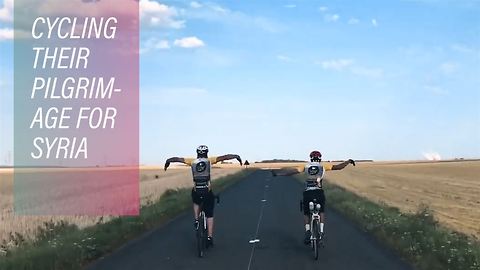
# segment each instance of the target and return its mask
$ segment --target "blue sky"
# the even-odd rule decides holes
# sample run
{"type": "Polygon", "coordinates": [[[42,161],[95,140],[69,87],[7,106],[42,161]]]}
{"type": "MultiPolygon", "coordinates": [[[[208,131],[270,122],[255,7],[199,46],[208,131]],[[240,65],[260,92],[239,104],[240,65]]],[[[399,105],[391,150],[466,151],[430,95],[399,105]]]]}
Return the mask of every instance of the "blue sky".
{"type": "MultiPolygon", "coordinates": [[[[438,153],[442,158],[465,157],[480,157],[480,16],[480,1],[439,1],[433,0],[389,1],[168,1],[141,0],[141,159],[143,163],[156,164],[173,155],[192,156],[198,144],[209,144],[212,154],[237,153],[250,160],[277,158],[305,159],[310,151],[316,149],[322,151],[326,159],[367,158],[380,160],[423,159],[425,154],[438,153]]],[[[13,27],[0,10],[0,71],[0,111],[1,115],[0,164],[11,150],[12,52],[13,43],[5,30],[13,27]]]]}

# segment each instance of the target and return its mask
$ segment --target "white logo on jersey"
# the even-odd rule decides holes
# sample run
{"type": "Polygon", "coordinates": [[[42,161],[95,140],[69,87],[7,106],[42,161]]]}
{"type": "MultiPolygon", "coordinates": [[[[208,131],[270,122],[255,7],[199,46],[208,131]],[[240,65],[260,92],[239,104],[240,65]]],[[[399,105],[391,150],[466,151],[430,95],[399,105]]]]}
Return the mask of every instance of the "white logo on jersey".
{"type": "Polygon", "coordinates": [[[311,175],[317,175],[319,173],[320,169],[318,166],[312,166],[308,167],[308,174],[311,175]]]}
{"type": "Polygon", "coordinates": [[[207,166],[206,162],[200,161],[202,162],[197,163],[196,166],[196,171],[202,173],[200,172],[204,172],[206,170],[207,166]]]}

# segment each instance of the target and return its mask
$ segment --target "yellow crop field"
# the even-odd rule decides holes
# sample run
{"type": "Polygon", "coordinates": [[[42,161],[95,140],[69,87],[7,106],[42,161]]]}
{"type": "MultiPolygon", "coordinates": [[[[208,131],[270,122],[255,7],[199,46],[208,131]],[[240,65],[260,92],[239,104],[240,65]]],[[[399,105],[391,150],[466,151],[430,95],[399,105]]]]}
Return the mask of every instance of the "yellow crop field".
{"type": "MultiPolygon", "coordinates": [[[[0,243],[5,241],[6,246],[13,245],[11,235],[17,233],[28,239],[33,239],[39,226],[43,226],[44,222],[51,222],[66,221],[71,224],[74,224],[81,228],[93,225],[100,220],[105,221],[112,217],[73,216],[19,216],[14,214],[13,207],[13,169],[0,169],[0,243]]],[[[191,171],[188,167],[180,166],[170,168],[165,172],[162,167],[141,167],[140,174],[140,190],[141,204],[144,205],[150,201],[154,201],[160,197],[166,190],[193,186],[192,185],[191,171]]],[[[232,165],[226,166],[221,165],[213,167],[212,174],[213,181],[221,177],[240,171],[242,168],[238,165],[232,165]]],[[[39,173],[32,169],[28,169],[33,173],[39,173]]],[[[116,170],[116,168],[110,168],[107,170],[116,170]]],[[[61,171],[66,169],[57,169],[61,171]]]]}
{"type": "MultiPolygon", "coordinates": [[[[377,163],[361,163],[354,167],[349,167],[341,171],[332,171],[327,173],[326,179],[331,182],[343,187],[350,191],[374,201],[386,203],[388,205],[396,207],[405,212],[415,212],[423,204],[429,207],[438,221],[442,224],[457,231],[480,238],[480,161],[461,161],[457,162],[413,162],[397,163],[393,162],[377,163]]],[[[326,194],[328,202],[328,189],[326,194]]]]}
{"type": "MultiPolygon", "coordinates": [[[[340,171],[329,171],[326,175],[326,180],[376,202],[382,202],[406,212],[414,212],[423,204],[428,206],[433,212],[436,219],[442,224],[455,230],[480,238],[480,161],[460,161],[458,162],[370,162],[360,163],[355,167],[350,166],[340,171]]],[[[33,238],[38,226],[42,226],[44,222],[64,220],[80,227],[90,226],[99,221],[100,217],[75,216],[17,216],[13,214],[12,169],[0,169],[0,241],[11,239],[10,234],[19,233],[28,238],[33,238]]],[[[191,173],[187,167],[172,167],[165,173],[161,167],[141,167],[140,178],[140,190],[142,206],[149,201],[158,199],[167,189],[192,186],[191,173]]],[[[242,169],[237,165],[226,164],[213,167],[212,175],[214,179],[237,172],[242,169]]],[[[269,164],[257,163],[250,167],[265,169],[299,166],[303,163],[273,163],[269,164]]],[[[104,222],[111,217],[102,217],[104,222]]],[[[328,183],[326,196],[328,202],[328,183]]]]}
{"type": "MultiPolygon", "coordinates": [[[[421,205],[426,205],[432,210],[435,217],[440,223],[452,229],[480,239],[480,161],[476,161],[447,161],[435,162],[413,161],[369,162],[359,162],[356,167],[350,166],[340,171],[327,171],[325,179],[350,191],[376,202],[380,202],[398,208],[404,212],[416,212],[421,205]]],[[[256,163],[251,166],[266,169],[275,169],[301,166],[305,163],[256,163]]],[[[328,183],[326,189],[327,205],[328,203],[328,183]]]]}

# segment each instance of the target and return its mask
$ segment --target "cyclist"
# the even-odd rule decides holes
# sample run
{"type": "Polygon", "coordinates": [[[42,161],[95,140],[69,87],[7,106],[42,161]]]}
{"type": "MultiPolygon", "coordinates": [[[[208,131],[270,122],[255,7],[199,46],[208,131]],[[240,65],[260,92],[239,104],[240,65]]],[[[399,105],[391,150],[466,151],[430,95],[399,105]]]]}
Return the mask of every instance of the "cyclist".
{"type": "Polygon", "coordinates": [[[351,159],[335,165],[321,162],[322,154],[318,151],[312,151],[310,154],[310,161],[306,165],[297,168],[289,169],[285,168],[281,169],[272,170],[273,176],[285,176],[297,174],[305,171],[307,178],[305,184],[305,189],[303,192],[303,209],[304,213],[305,235],[304,242],[307,246],[310,242],[311,233],[310,228],[310,211],[307,204],[315,199],[321,205],[320,214],[320,226],[321,236],[323,239],[324,233],[324,227],[325,217],[324,213],[325,207],[325,197],[321,180],[324,172],[331,170],[343,170],[347,165],[351,164],[355,166],[355,161],[351,159]]]}
{"type": "Polygon", "coordinates": [[[242,161],[239,155],[229,154],[217,157],[208,157],[208,147],[205,145],[200,145],[196,150],[197,154],[197,158],[189,158],[173,157],[166,160],[164,170],[166,171],[172,162],[177,162],[186,164],[191,166],[194,184],[191,194],[193,203],[194,217],[195,218],[194,225],[198,230],[198,218],[200,210],[199,207],[203,200],[205,214],[207,218],[208,230],[207,247],[213,246],[213,231],[214,221],[213,217],[215,196],[212,191],[210,183],[210,177],[211,165],[226,160],[237,159],[242,166],[242,161]]]}

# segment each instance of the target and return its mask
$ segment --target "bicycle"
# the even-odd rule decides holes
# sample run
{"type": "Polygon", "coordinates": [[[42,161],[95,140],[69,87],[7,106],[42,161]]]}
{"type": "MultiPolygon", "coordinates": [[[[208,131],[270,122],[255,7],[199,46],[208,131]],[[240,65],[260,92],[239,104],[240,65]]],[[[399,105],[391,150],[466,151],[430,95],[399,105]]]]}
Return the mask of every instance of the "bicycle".
{"type": "Polygon", "coordinates": [[[311,222],[310,226],[311,230],[311,235],[310,242],[314,255],[315,260],[318,260],[318,251],[319,247],[322,243],[322,237],[320,229],[320,216],[319,211],[320,213],[321,205],[319,204],[315,204],[316,200],[313,201],[315,202],[309,202],[309,209],[311,213],[311,222]]]}
{"type": "MultiPolygon", "coordinates": [[[[204,197],[203,195],[200,197],[202,201],[199,206],[199,210],[200,210],[198,218],[198,224],[196,228],[197,248],[198,255],[201,259],[203,257],[207,248],[208,228],[207,218],[204,209],[203,211],[204,205],[204,197]]],[[[217,200],[217,204],[219,204],[220,200],[219,194],[213,197],[217,200]]]]}
{"type": "MultiPolygon", "coordinates": [[[[312,249],[314,256],[315,260],[318,260],[319,248],[322,244],[323,245],[322,241],[322,237],[320,229],[320,213],[321,205],[317,203],[315,198],[314,200],[309,202],[310,218],[310,229],[311,233],[310,240],[310,245],[312,249]]],[[[303,205],[303,201],[300,202],[301,207],[301,211],[303,211],[303,207],[306,207],[303,205]]]]}

